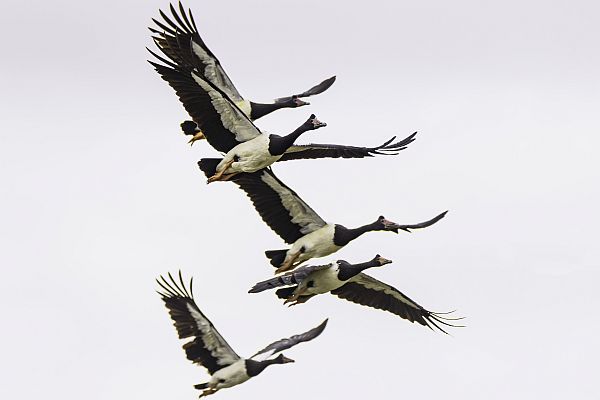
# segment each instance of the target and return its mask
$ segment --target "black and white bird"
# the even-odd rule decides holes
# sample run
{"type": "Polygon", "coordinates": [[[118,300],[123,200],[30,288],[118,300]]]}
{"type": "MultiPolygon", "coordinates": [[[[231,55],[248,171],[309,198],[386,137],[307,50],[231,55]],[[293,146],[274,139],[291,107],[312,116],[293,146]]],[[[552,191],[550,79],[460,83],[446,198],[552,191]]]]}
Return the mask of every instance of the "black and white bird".
{"type": "MultiPolygon", "coordinates": [[[[409,232],[413,229],[421,229],[432,225],[444,217],[447,211],[442,213],[431,219],[422,223],[403,225],[392,222],[381,216],[374,222],[355,228],[347,228],[340,224],[328,223],[324,220],[288,186],[275,176],[271,167],[251,174],[241,174],[230,179],[246,192],[263,221],[287,243],[292,245],[289,249],[277,250],[269,250],[265,252],[272,265],[277,268],[276,273],[282,272],[292,269],[310,259],[327,256],[339,250],[353,240],[365,233],[375,231],[391,231],[397,233],[401,230],[409,232]]],[[[201,170],[208,176],[212,173],[201,161],[199,165],[201,170]]]]}
{"type": "Polygon", "coordinates": [[[178,283],[169,272],[168,280],[162,276],[157,281],[162,289],[159,293],[167,308],[176,328],[180,339],[194,338],[183,345],[188,359],[197,364],[204,366],[211,375],[211,379],[207,382],[195,385],[196,389],[203,390],[200,397],[212,394],[221,389],[238,385],[259,374],[267,367],[274,364],[283,364],[295,361],[280,354],[274,358],[270,357],[302,342],[310,341],[320,335],[326,327],[327,319],[318,326],[304,333],[276,341],[259,351],[249,358],[242,358],[233,350],[195,303],[192,286],[192,279],[190,279],[189,292],[184,283],[180,271],[178,283]]]}
{"type": "MultiPolygon", "coordinates": [[[[297,94],[276,99],[273,103],[260,103],[247,100],[243,98],[228,76],[215,54],[208,48],[198,32],[191,10],[186,11],[180,1],[178,13],[173,4],[169,7],[173,18],[168,17],[163,11],[158,10],[164,22],[153,19],[158,28],[149,28],[158,47],[174,62],[179,65],[188,64],[190,57],[195,57],[197,69],[201,76],[222,90],[235,104],[242,112],[253,121],[276,110],[284,108],[294,108],[310,104],[300,99],[323,93],[334,83],[336,76],[331,77],[303,92],[297,94]]],[[[192,136],[190,144],[205,137],[202,131],[194,121],[185,121],[180,125],[184,133],[192,136]]]]}
{"type": "Polygon", "coordinates": [[[339,260],[330,264],[303,266],[280,276],[257,283],[250,289],[248,293],[256,293],[277,288],[276,295],[280,298],[285,299],[284,304],[294,305],[304,303],[314,296],[328,292],[346,300],[363,305],[390,312],[410,321],[418,323],[431,329],[436,328],[443,332],[447,333],[439,324],[454,327],[460,327],[450,322],[463,318],[448,318],[446,313],[438,313],[427,310],[393,287],[362,272],[368,268],[379,267],[393,262],[376,254],[374,259],[367,262],[356,264],[351,264],[344,260],[339,260]]]}
{"type": "Polygon", "coordinates": [[[387,141],[383,145],[371,148],[322,144],[314,144],[294,146],[294,141],[304,132],[326,126],[312,115],[307,122],[286,136],[280,136],[261,132],[252,122],[221,89],[199,75],[196,69],[188,65],[178,65],[152,52],[163,64],[150,61],[157,71],[176,91],[184,106],[202,130],[207,140],[216,149],[225,153],[224,159],[205,159],[206,170],[212,170],[208,181],[227,180],[241,172],[254,172],[267,167],[278,160],[288,160],[310,158],[360,158],[378,155],[395,155],[415,139],[416,132],[401,141],[392,143],[395,137],[387,141]]]}

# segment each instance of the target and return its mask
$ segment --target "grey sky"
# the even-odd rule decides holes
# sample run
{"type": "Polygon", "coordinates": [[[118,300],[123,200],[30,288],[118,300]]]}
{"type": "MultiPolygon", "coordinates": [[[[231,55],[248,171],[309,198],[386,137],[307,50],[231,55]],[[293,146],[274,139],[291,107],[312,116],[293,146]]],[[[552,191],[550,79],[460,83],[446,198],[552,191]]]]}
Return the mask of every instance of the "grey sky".
{"type": "Polygon", "coordinates": [[[289,400],[311,398],[401,398],[532,399],[596,398],[600,332],[598,284],[600,280],[598,238],[600,97],[599,5],[593,1],[419,2],[368,1],[368,6],[339,1],[188,2],[204,37],[244,96],[265,101],[307,88],[336,73],[338,80],[328,92],[311,99],[312,106],[280,112],[258,121],[268,132],[289,133],[313,112],[329,127],[304,135],[303,141],[371,145],[418,130],[417,140],[399,156],[366,160],[297,161],[276,165],[276,172],[326,220],[353,226],[372,221],[380,214],[400,223],[419,222],[449,208],[449,215],[437,225],[413,234],[370,234],[323,261],[339,258],[361,263],[379,253],[395,262],[371,273],[436,312],[457,309],[469,327],[452,331],[452,337],[434,333],[389,314],[324,296],[288,310],[269,293],[246,295],[252,284],[273,274],[262,251],[281,248],[283,242],[262,222],[243,193],[232,184],[206,185],[195,164],[199,158],[217,154],[203,142],[189,148],[177,125],[187,116],[174,94],[145,61],[150,40],[146,28],[166,1],[26,2],[3,1],[0,16],[3,58],[0,67],[0,177],[3,187],[0,233],[3,278],[0,282],[4,326],[0,348],[5,383],[0,386],[1,398],[119,399],[194,399],[205,372],[187,361],[152,280],[159,274],[179,269],[194,277],[197,302],[238,353],[248,356],[271,341],[313,327],[328,315],[331,323],[320,338],[285,352],[298,362],[270,369],[247,384],[216,394],[221,399],[285,397],[289,400]]]}

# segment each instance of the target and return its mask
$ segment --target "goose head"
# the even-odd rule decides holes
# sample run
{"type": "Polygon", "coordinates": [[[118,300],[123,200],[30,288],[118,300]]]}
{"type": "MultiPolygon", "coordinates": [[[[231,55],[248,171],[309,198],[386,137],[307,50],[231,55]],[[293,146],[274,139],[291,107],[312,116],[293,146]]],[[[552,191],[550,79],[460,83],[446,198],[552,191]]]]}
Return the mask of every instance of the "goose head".
{"type": "Polygon", "coordinates": [[[303,127],[305,131],[318,129],[319,128],[328,126],[327,125],[327,124],[318,120],[315,115],[316,114],[311,114],[311,115],[307,121],[303,124],[303,127]]]}
{"type": "Polygon", "coordinates": [[[294,360],[286,357],[282,354],[280,354],[275,358],[273,359],[273,363],[276,364],[281,364],[292,363],[296,361],[294,360]]]}
{"type": "Polygon", "coordinates": [[[387,264],[392,263],[392,260],[387,259],[377,254],[373,259],[372,261],[373,267],[379,267],[387,264]]]}
{"type": "Polygon", "coordinates": [[[303,106],[310,105],[310,103],[303,100],[296,96],[293,96],[287,103],[286,101],[286,106],[290,108],[295,108],[303,106]]]}
{"type": "Polygon", "coordinates": [[[309,119],[288,135],[279,137],[275,135],[270,135],[269,151],[271,155],[281,155],[285,153],[303,133],[323,127],[328,125],[318,120],[313,113],[309,118],[309,119]]]}
{"type": "Polygon", "coordinates": [[[399,229],[403,229],[404,228],[400,225],[394,222],[388,220],[383,216],[379,216],[378,220],[373,224],[377,230],[386,231],[391,231],[397,233],[399,229]]]}
{"type": "Polygon", "coordinates": [[[351,264],[344,260],[337,260],[338,268],[338,272],[337,276],[340,281],[346,281],[362,272],[367,269],[375,267],[380,267],[387,264],[391,263],[393,261],[383,258],[378,254],[371,260],[363,263],[355,264],[351,264]]]}

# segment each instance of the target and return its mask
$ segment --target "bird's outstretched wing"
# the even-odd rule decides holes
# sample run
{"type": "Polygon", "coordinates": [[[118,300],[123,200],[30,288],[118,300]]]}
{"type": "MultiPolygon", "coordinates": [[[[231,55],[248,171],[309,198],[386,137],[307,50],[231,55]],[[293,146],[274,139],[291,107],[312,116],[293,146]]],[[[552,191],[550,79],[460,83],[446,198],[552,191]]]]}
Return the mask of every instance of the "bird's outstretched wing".
{"type": "Polygon", "coordinates": [[[202,312],[194,301],[192,287],[192,279],[190,279],[189,292],[184,283],[180,271],[178,283],[169,272],[167,280],[163,275],[157,281],[162,290],[158,292],[165,304],[173,321],[180,339],[191,337],[195,338],[183,346],[188,359],[195,363],[203,366],[212,374],[218,370],[235,362],[240,358],[219,333],[211,322],[202,312]]]}
{"type": "Polygon", "coordinates": [[[221,89],[203,78],[197,71],[189,66],[180,66],[164,58],[149,50],[158,60],[162,61],[164,65],[153,61],[149,61],[161,76],[176,92],[185,109],[197,124],[210,144],[219,151],[227,152],[238,144],[253,139],[262,133],[250,120],[228,97],[221,89]]]}
{"type": "Polygon", "coordinates": [[[410,233],[412,229],[413,230],[416,229],[420,229],[428,227],[434,224],[443,218],[444,218],[448,211],[444,211],[431,219],[420,223],[414,224],[399,225],[397,228],[399,229],[410,233]]]}
{"type": "Polygon", "coordinates": [[[379,146],[373,147],[366,147],[350,146],[330,144],[318,144],[294,145],[287,150],[279,160],[283,161],[301,159],[330,158],[359,158],[372,157],[376,155],[396,155],[400,151],[405,149],[409,144],[415,140],[416,132],[406,138],[397,142],[392,143],[396,138],[395,136],[379,146]]]}
{"type": "Polygon", "coordinates": [[[159,47],[178,65],[183,65],[192,53],[197,61],[195,64],[203,78],[223,90],[232,101],[236,102],[243,101],[242,97],[223,68],[219,60],[207,46],[199,34],[191,10],[186,11],[179,1],[178,12],[171,3],[170,8],[172,19],[159,9],[163,22],[152,19],[159,29],[149,28],[154,35],[154,39],[159,47]]]}
{"type": "Polygon", "coordinates": [[[368,275],[361,273],[350,279],[350,281],[339,288],[331,291],[331,293],[343,299],[359,304],[390,312],[410,321],[411,322],[416,322],[431,329],[434,327],[445,333],[447,333],[440,325],[442,324],[447,326],[456,327],[461,326],[448,322],[458,320],[463,318],[450,318],[445,315],[449,313],[438,313],[429,311],[422,307],[395,288],[368,275]]]}
{"type": "Polygon", "coordinates": [[[330,264],[320,265],[311,265],[301,266],[291,271],[279,276],[257,283],[249,290],[249,293],[257,293],[283,286],[288,286],[300,284],[308,275],[315,271],[328,268],[332,266],[331,262],[330,264]]]}
{"type": "Polygon", "coordinates": [[[303,92],[299,94],[294,95],[275,99],[276,103],[288,102],[294,98],[300,98],[309,97],[323,92],[333,85],[336,79],[336,76],[333,76],[303,92]]]}
{"type": "Polygon", "coordinates": [[[318,326],[306,332],[276,341],[254,354],[251,358],[260,357],[258,358],[264,359],[268,358],[279,352],[290,348],[300,343],[312,340],[321,334],[327,325],[328,319],[326,319],[318,326]]]}
{"type": "MultiPolygon", "coordinates": [[[[277,178],[270,168],[266,168],[253,173],[244,173],[234,176],[231,180],[246,192],[263,221],[287,243],[291,244],[301,237],[326,225],[325,221],[305,202],[290,188],[277,178]]],[[[202,160],[200,166],[202,170],[202,160]]]]}
{"type": "MultiPolygon", "coordinates": [[[[224,91],[230,99],[236,103],[245,100],[239,92],[225,71],[217,57],[208,47],[200,35],[193,17],[191,10],[186,11],[180,1],[177,10],[170,4],[171,17],[161,10],[159,11],[163,21],[152,19],[156,26],[149,28],[156,43],[171,60],[179,65],[186,64],[192,55],[196,61],[194,63],[204,78],[224,91]]],[[[299,94],[278,99],[274,102],[287,102],[296,97],[308,97],[321,93],[329,88],[335,81],[337,77],[333,76],[299,94]]]]}

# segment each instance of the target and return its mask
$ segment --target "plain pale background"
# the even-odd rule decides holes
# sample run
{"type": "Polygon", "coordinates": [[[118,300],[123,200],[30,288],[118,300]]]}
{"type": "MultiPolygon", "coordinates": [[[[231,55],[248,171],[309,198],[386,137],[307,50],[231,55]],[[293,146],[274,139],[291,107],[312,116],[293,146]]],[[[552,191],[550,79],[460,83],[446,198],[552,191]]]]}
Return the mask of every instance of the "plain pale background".
{"type": "Polygon", "coordinates": [[[189,148],[178,124],[187,117],[172,90],[146,63],[150,20],[167,1],[3,1],[0,16],[2,39],[0,145],[2,276],[1,398],[10,399],[195,399],[193,384],[206,380],[204,371],[188,362],[155,287],[154,277],[179,268],[195,278],[196,300],[236,351],[247,356],[275,339],[303,331],[330,317],[329,326],[320,338],[286,352],[297,363],[271,368],[251,382],[216,394],[219,399],[393,398],[532,399],[597,399],[600,256],[598,248],[600,61],[597,1],[418,2],[266,1],[223,2],[188,1],[203,36],[243,95],[258,102],[304,90],[335,73],[339,80],[308,107],[278,112],[259,121],[259,127],[281,134],[291,131],[313,112],[329,127],[305,135],[300,141],[371,145],[418,130],[417,140],[399,156],[362,160],[297,161],[276,165],[276,173],[327,220],[354,227],[372,221],[381,214],[398,223],[417,223],[449,208],[448,216],[433,227],[411,234],[376,233],[364,236],[323,263],[338,258],[360,263],[379,253],[395,262],[370,274],[390,283],[427,308],[466,316],[468,326],[444,336],[391,315],[326,296],[288,310],[269,293],[248,295],[250,285],[273,274],[262,251],[282,247],[282,241],[260,220],[243,193],[232,184],[206,185],[195,164],[200,157],[217,155],[205,142],[189,148]]]}

